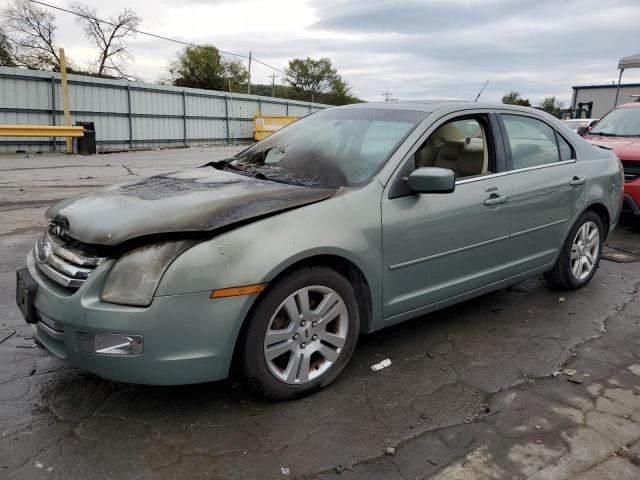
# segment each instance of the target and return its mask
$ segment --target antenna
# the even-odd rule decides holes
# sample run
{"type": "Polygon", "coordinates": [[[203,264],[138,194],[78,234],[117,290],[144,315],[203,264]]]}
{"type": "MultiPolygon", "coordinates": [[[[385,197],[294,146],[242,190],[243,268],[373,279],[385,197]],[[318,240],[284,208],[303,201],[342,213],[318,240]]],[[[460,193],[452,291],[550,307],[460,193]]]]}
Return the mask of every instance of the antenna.
{"type": "Polygon", "coordinates": [[[485,88],[489,82],[489,80],[487,80],[482,87],[478,93],[474,100],[474,102],[477,102],[479,98],[483,92],[485,88]]]}

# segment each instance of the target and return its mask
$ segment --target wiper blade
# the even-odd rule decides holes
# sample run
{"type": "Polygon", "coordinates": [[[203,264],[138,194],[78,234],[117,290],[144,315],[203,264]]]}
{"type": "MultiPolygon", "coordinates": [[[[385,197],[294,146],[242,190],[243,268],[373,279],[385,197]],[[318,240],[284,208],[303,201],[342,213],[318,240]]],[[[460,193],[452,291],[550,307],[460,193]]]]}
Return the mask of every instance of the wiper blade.
{"type": "Polygon", "coordinates": [[[202,167],[212,167],[220,170],[224,169],[224,167],[230,164],[234,159],[233,157],[229,158],[209,162],[201,166],[202,167]]]}

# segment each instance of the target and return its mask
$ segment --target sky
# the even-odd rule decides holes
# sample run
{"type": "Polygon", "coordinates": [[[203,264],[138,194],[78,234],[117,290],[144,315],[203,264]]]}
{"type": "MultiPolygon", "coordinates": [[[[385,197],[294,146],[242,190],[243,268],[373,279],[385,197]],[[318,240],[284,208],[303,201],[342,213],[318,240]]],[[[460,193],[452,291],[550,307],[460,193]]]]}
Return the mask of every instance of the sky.
{"type": "MultiPolygon", "coordinates": [[[[198,44],[211,43],[225,51],[254,56],[283,71],[289,59],[299,57],[329,57],[355,95],[367,101],[381,101],[383,92],[390,92],[399,100],[448,98],[473,99],[486,80],[490,81],[480,99],[498,102],[504,93],[515,89],[535,105],[544,97],[555,95],[568,106],[573,85],[611,83],[618,78],[617,64],[620,57],[640,53],[640,0],[391,0],[109,0],[86,0],[82,3],[96,7],[101,18],[126,8],[132,8],[142,17],[141,30],[198,44]]],[[[148,82],[169,78],[165,67],[181,47],[171,42],[138,35],[130,43],[135,60],[129,67],[130,72],[148,82]]],[[[58,43],[77,64],[84,65],[95,55],[72,15],[55,11],[58,43]]],[[[253,62],[252,83],[271,83],[270,74],[276,73],[276,82],[281,82],[283,75],[253,62]]],[[[623,82],[640,82],[640,72],[631,70],[624,73],[623,82]]],[[[68,8],[69,1],[48,0],[52,4],[68,8]]]]}

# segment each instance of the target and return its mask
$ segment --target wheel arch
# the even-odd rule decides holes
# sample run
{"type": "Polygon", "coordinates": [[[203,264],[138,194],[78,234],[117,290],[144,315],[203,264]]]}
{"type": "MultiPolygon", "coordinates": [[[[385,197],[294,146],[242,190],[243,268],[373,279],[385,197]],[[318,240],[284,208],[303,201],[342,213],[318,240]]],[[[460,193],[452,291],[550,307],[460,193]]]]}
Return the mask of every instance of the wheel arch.
{"type": "MultiPolygon", "coordinates": [[[[317,266],[324,266],[333,269],[347,278],[354,287],[356,295],[356,299],[361,317],[362,332],[368,332],[372,316],[373,308],[371,288],[370,284],[363,270],[354,262],[344,256],[333,254],[316,254],[296,261],[282,269],[279,272],[272,281],[276,281],[294,271],[303,268],[307,268],[317,266]]],[[[267,293],[267,288],[263,294],[267,293]]]]}
{"type": "Polygon", "coordinates": [[[592,211],[598,215],[602,221],[605,232],[605,240],[608,235],[610,226],[610,214],[606,206],[603,203],[595,201],[587,205],[574,216],[571,221],[562,238],[562,241],[558,249],[558,254],[559,254],[574,225],[583,214],[588,211],[592,211]]]}
{"type": "Polygon", "coordinates": [[[580,215],[587,211],[593,211],[601,218],[605,232],[605,239],[609,234],[611,222],[611,216],[606,206],[602,203],[598,202],[595,202],[590,204],[584,208],[580,215]]]}
{"type": "Polygon", "coordinates": [[[232,360],[232,368],[238,364],[238,355],[242,349],[238,348],[243,340],[250,318],[262,299],[269,294],[269,286],[294,271],[315,266],[323,266],[331,268],[346,277],[356,290],[356,300],[361,317],[361,333],[368,333],[371,329],[371,325],[373,318],[373,300],[371,283],[360,266],[345,256],[334,253],[317,253],[297,259],[274,270],[272,277],[267,286],[255,299],[244,318],[234,344],[232,360]]]}

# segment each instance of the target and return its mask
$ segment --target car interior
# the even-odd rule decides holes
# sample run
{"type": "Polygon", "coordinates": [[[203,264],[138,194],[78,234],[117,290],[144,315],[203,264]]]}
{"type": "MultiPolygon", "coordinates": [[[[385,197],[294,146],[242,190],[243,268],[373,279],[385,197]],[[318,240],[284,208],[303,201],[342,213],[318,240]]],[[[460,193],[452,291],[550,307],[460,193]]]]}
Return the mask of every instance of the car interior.
{"type": "Polygon", "coordinates": [[[484,175],[491,173],[490,166],[486,131],[482,124],[475,119],[463,119],[445,123],[432,133],[414,155],[416,168],[425,167],[438,167],[450,169],[454,172],[456,178],[464,178],[484,175]]]}

